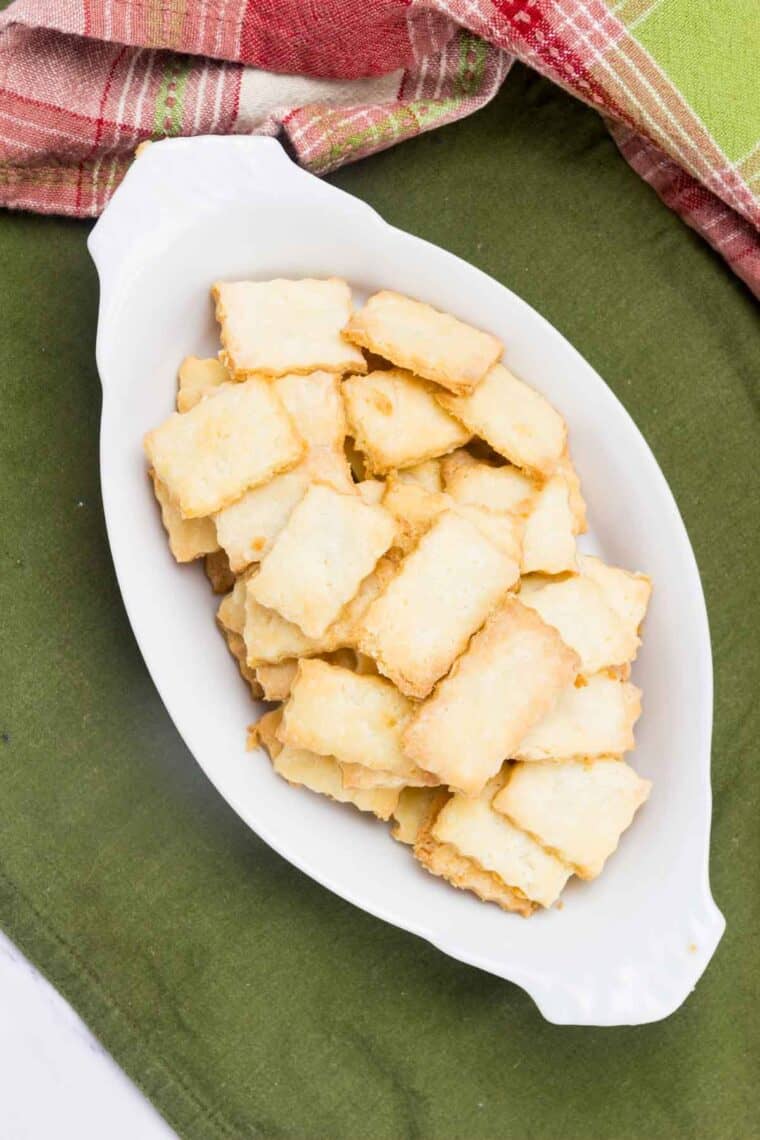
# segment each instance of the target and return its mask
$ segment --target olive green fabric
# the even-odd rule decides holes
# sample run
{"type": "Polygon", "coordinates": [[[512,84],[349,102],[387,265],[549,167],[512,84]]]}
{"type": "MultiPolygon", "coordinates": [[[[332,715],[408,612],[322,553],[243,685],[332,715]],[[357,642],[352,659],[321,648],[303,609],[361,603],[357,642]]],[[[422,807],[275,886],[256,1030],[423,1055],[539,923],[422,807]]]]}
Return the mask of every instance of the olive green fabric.
{"type": "Polygon", "coordinates": [[[608,1030],[551,1027],[522,990],[446,958],[428,945],[353,909],[289,866],[247,830],[211,787],[181,741],[152,686],[128,626],[109,559],[98,487],[99,388],[93,356],[98,284],[85,250],[86,224],[20,216],[0,217],[2,511],[0,717],[0,925],[63,992],[182,1137],[473,1140],[751,1138],[760,1135],[753,1104],[757,1085],[760,912],[757,742],[760,735],[758,624],[758,313],[747,291],[626,165],[594,113],[520,69],[492,105],[477,116],[346,169],[331,180],[373,204],[389,221],[449,248],[511,286],[563,331],[612,386],[640,425],[673,488],[695,547],[709,604],[716,669],[712,883],[729,928],[695,994],[678,1013],[658,1025],[608,1030]]]}

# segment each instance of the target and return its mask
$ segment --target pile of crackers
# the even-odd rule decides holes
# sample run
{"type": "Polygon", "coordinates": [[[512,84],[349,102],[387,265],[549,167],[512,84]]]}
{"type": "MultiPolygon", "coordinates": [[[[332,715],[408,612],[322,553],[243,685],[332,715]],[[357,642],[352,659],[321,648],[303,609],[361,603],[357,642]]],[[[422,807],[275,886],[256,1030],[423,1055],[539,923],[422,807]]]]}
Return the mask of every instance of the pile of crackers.
{"type": "Polygon", "coordinates": [[[355,311],[347,282],[336,279],[219,282],[212,287],[222,344],[218,359],[187,358],[180,366],[176,413],[145,437],[145,450],[173,555],[181,563],[205,556],[207,574],[222,598],[217,619],[253,696],[277,703],[250,730],[250,746],[264,745],[276,773],[291,783],[393,822],[392,832],[429,872],[525,916],[556,903],[569,877],[596,878],[651,788],[622,757],[633,748],[641,692],[628,680],[651,590],[649,579],[578,552],[575,538],[586,529],[586,507],[568,448],[566,423],[544,397],[507,371],[497,337],[395,292],[380,291],[355,311]]]}

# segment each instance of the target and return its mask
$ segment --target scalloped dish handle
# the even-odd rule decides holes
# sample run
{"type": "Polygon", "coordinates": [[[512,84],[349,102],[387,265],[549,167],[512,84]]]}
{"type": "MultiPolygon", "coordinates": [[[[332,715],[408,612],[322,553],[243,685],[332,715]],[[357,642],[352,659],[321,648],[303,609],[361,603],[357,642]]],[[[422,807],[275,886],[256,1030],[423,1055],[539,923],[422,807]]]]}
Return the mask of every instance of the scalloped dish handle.
{"type": "Polygon", "coordinates": [[[189,146],[190,139],[165,139],[149,145],[135,160],[89,236],[88,248],[102,280],[118,270],[133,255],[135,248],[156,235],[165,236],[168,228],[174,233],[178,227],[198,224],[198,210],[221,205],[229,196],[225,190],[230,184],[224,170],[232,162],[237,166],[244,162],[252,193],[261,192],[296,168],[276,140],[268,138],[209,136],[203,139],[203,153],[189,146]]]}
{"type": "Polygon", "coordinates": [[[271,138],[251,136],[200,136],[192,138],[165,139],[148,146],[135,161],[90,234],[88,248],[101,278],[107,280],[135,255],[137,247],[143,250],[146,242],[166,242],[167,236],[184,227],[198,225],[199,212],[216,212],[229,202],[238,202],[241,175],[252,197],[280,200],[284,191],[296,207],[298,198],[319,196],[334,199],[336,194],[342,198],[344,208],[361,214],[365,222],[386,226],[374,209],[366,203],[325,184],[290,159],[279,142],[271,138]]]}

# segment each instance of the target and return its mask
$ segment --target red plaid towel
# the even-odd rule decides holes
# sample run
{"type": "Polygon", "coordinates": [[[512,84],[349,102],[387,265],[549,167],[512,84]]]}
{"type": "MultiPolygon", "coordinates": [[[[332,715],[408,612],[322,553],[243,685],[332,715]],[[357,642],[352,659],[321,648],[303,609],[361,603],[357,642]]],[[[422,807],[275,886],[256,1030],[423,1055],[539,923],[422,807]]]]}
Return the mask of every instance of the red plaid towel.
{"type": "MultiPolygon", "coordinates": [[[[171,135],[239,133],[279,134],[288,141],[299,162],[318,174],[475,111],[495,94],[516,57],[603,112],[622,154],[655,191],[713,246],[760,296],[760,201],[753,189],[760,173],[760,150],[756,144],[739,160],[731,161],[635,29],[659,6],[672,0],[511,0],[271,0],[16,0],[0,18],[0,202],[9,206],[82,217],[99,214],[123,176],[140,141],[171,135]]],[[[748,61],[760,73],[760,51],[748,61]]]]}

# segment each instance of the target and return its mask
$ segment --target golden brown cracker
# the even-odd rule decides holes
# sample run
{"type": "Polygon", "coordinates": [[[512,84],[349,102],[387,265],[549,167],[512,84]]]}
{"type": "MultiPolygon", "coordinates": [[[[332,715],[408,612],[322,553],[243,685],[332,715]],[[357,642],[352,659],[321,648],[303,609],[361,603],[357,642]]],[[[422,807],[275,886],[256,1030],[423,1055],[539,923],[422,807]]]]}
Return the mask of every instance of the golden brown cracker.
{"type": "Polygon", "coordinates": [[[546,476],[554,471],[565,447],[567,429],[562,417],[542,395],[513,375],[502,364],[495,364],[472,393],[462,397],[439,391],[437,398],[442,406],[467,427],[473,434],[486,440],[497,452],[516,466],[546,476]]]}
{"type": "Polygon", "coordinates": [[[369,506],[357,495],[341,494],[324,485],[313,483],[293,511],[261,565],[260,572],[251,586],[252,596],[262,605],[275,610],[289,621],[298,625],[307,636],[317,638],[323,635],[391,544],[396,530],[393,518],[380,506],[369,506]]]}
{"type": "Polygon", "coordinates": [[[278,472],[295,465],[302,456],[304,446],[282,405],[266,381],[256,378],[240,384],[225,384],[187,413],[174,413],[159,427],[146,435],[144,443],[148,459],[185,519],[209,516],[235,501],[249,488],[265,482],[278,472]]]}
{"type": "Polygon", "coordinates": [[[559,693],[571,682],[578,668],[577,655],[564,644],[556,631],[514,597],[508,597],[471,641],[468,648],[430,698],[420,706],[405,731],[402,744],[407,755],[421,767],[438,775],[444,783],[469,795],[477,795],[530,730],[548,712],[559,693]]]}
{"type": "Polygon", "coordinates": [[[625,762],[615,759],[601,759],[596,761],[544,762],[515,765],[506,786],[497,794],[493,802],[494,809],[508,817],[515,825],[532,835],[545,849],[553,852],[585,879],[594,878],[600,873],[606,860],[616,849],[623,831],[629,827],[637,810],[647,798],[652,784],[640,778],[625,762]]]}
{"type": "Polygon", "coordinates": [[[351,314],[351,292],[346,282],[335,278],[319,279],[219,282],[212,287],[223,348],[221,358],[233,376],[239,378],[252,374],[275,376],[294,373],[365,371],[366,363],[362,354],[340,336],[340,331],[351,314]]]}
{"type": "Polygon", "coordinates": [[[380,670],[408,695],[420,698],[426,696],[466,646],[469,638],[517,579],[519,571],[515,562],[486,539],[474,525],[451,511],[445,511],[435,521],[416,547],[404,560],[384,592],[367,610],[361,624],[358,647],[376,661],[380,670]]]}
{"type": "Polygon", "coordinates": [[[490,367],[501,357],[503,346],[498,339],[426,304],[384,289],[370,297],[365,306],[351,317],[344,331],[344,337],[352,343],[362,346],[423,378],[430,380],[453,392],[470,393],[481,381],[490,367]]]}
{"type": "Polygon", "coordinates": [[[366,468],[369,473],[381,475],[395,469],[419,465],[423,461],[442,455],[458,447],[469,439],[470,433],[443,409],[433,396],[434,385],[400,369],[348,377],[343,383],[343,393],[349,429],[357,447],[365,457],[366,468]]]}

